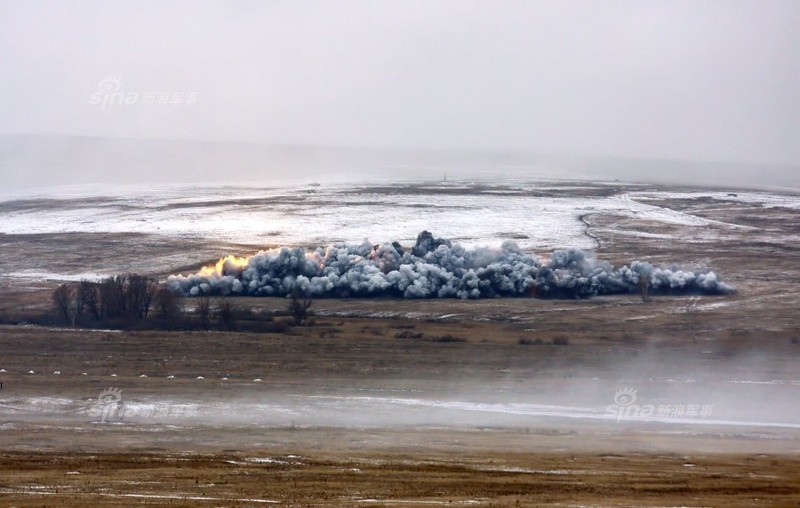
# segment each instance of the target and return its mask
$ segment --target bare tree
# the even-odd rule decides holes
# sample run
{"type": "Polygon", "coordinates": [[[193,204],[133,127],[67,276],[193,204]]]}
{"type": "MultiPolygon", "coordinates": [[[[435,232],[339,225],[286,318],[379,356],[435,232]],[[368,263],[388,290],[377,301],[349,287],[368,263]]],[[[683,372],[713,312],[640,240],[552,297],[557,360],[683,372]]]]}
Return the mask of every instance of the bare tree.
{"type": "Polygon", "coordinates": [[[83,292],[82,293],[80,284],[71,286],[72,300],[72,308],[74,315],[76,319],[80,319],[84,312],[86,305],[86,301],[83,292]]]}
{"type": "Polygon", "coordinates": [[[686,319],[687,327],[693,342],[697,342],[697,336],[699,331],[698,324],[700,310],[698,306],[700,301],[700,296],[693,296],[687,303],[684,310],[686,314],[686,319]]]}
{"type": "Polygon", "coordinates": [[[60,284],[54,291],[52,297],[56,313],[66,321],[66,322],[74,324],[73,301],[73,296],[74,292],[72,287],[67,284],[60,284]]]}
{"type": "Polygon", "coordinates": [[[131,320],[139,320],[146,319],[151,309],[158,290],[158,284],[151,278],[136,274],[123,274],[109,277],[90,287],[91,282],[81,283],[81,293],[84,289],[88,293],[84,299],[85,305],[94,313],[96,318],[115,318],[124,317],[131,320]]]}
{"type": "Polygon", "coordinates": [[[174,320],[182,313],[182,303],[183,295],[165,286],[161,286],[156,290],[155,301],[155,306],[166,327],[169,328],[174,320]]]}
{"type": "Polygon", "coordinates": [[[81,300],[85,306],[87,311],[96,319],[101,319],[100,311],[98,299],[98,288],[96,283],[86,280],[82,280],[79,285],[77,290],[81,300]]]}
{"type": "Polygon", "coordinates": [[[136,274],[129,274],[123,291],[124,295],[125,307],[129,318],[138,320],[146,318],[151,307],[152,301],[157,289],[156,282],[147,277],[136,274]]]}
{"type": "Polygon", "coordinates": [[[299,288],[296,288],[290,293],[289,312],[292,316],[294,325],[301,326],[308,315],[308,309],[311,307],[312,303],[311,299],[306,296],[299,288]]]}
{"type": "Polygon", "coordinates": [[[210,296],[206,294],[196,297],[197,305],[196,311],[200,319],[202,329],[209,329],[210,327],[209,319],[210,313],[210,296]]]}
{"type": "Polygon", "coordinates": [[[650,299],[649,292],[650,286],[650,282],[647,277],[641,276],[639,279],[638,286],[639,292],[643,303],[648,303],[650,299]]]}
{"type": "Polygon", "coordinates": [[[116,275],[118,276],[109,277],[100,282],[99,289],[100,305],[101,309],[100,312],[102,316],[110,318],[119,317],[125,315],[126,311],[125,305],[126,301],[125,295],[127,283],[127,275],[116,275]]]}
{"type": "Polygon", "coordinates": [[[223,298],[218,313],[218,317],[220,322],[223,327],[229,330],[236,330],[236,322],[234,310],[228,298],[223,298]]]}

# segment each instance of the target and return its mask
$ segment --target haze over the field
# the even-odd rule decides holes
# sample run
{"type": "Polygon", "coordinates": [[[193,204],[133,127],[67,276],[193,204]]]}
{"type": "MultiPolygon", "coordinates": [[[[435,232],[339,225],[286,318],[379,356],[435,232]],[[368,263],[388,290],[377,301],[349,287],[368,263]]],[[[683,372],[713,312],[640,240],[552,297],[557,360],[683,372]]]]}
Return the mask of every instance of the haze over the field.
{"type": "Polygon", "coordinates": [[[479,160],[482,169],[511,168],[523,175],[552,171],[561,176],[679,179],[693,181],[800,186],[797,169],[800,159],[800,3],[790,0],[709,2],[701,1],[447,1],[242,2],[30,2],[19,0],[0,4],[0,134],[0,171],[15,185],[93,181],[269,179],[295,167],[310,178],[319,170],[350,179],[368,170],[383,177],[427,174],[425,167],[461,169],[479,160]],[[655,159],[734,162],[741,166],[666,164],[655,159]],[[207,142],[166,143],[142,140],[202,140],[207,142]],[[360,147],[383,150],[340,150],[329,147],[360,147]],[[92,137],[43,137],[41,133],[92,137]],[[435,151],[403,153],[406,148],[435,151]]]}

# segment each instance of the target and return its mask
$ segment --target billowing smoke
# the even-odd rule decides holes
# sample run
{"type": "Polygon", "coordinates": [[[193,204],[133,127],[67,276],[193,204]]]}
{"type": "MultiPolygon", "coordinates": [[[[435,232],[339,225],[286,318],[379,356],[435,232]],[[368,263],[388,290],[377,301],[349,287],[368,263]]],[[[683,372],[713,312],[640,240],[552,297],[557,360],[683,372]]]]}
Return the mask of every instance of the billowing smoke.
{"type": "Polygon", "coordinates": [[[735,289],[720,281],[713,271],[701,266],[691,270],[653,266],[649,263],[637,261],[617,269],[607,262],[598,260],[591,254],[577,249],[557,250],[545,264],[534,255],[524,253],[511,241],[505,241],[499,249],[482,247],[469,249],[423,231],[412,248],[406,249],[396,242],[381,244],[338,244],[310,251],[286,247],[261,252],[249,258],[224,258],[214,267],[205,268],[197,274],[188,276],[171,276],[168,281],[171,287],[188,295],[212,294],[219,295],[286,296],[297,290],[306,296],[331,297],[393,296],[408,298],[479,298],[503,296],[530,296],[564,298],[585,298],[598,295],[640,292],[640,280],[646,281],[650,294],[731,294],[735,289]]]}

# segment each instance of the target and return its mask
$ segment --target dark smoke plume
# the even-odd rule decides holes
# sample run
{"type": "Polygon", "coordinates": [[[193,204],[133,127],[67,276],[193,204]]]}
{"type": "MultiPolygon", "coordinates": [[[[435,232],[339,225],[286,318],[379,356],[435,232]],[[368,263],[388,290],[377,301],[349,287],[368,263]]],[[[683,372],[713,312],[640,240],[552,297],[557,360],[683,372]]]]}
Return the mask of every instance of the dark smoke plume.
{"type": "Polygon", "coordinates": [[[224,258],[213,268],[205,268],[198,274],[187,276],[171,276],[168,281],[171,287],[188,295],[212,294],[222,295],[287,296],[296,288],[307,296],[328,297],[392,296],[407,298],[479,298],[505,296],[534,296],[546,298],[585,298],[598,295],[636,293],[640,290],[639,282],[642,277],[648,282],[650,294],[731,294],[733,287],[720,281],[714,272],[702,266],[689,270],[653,266],[649,263],[637,261],[617,269],[607,262],[598,260],[591,254],[577,249],[556,250],[548,262],[543,263],[534,255],[524,253],[511,241],[504,242],[499,250],[483,247],[469,249],[423,231],[412,248],[406,249],[396,242],[379,245],[364,243],[359,245],[339,244],[308,251],[301,248],[283,248],[261,252],[249,258],[224,258]]]}

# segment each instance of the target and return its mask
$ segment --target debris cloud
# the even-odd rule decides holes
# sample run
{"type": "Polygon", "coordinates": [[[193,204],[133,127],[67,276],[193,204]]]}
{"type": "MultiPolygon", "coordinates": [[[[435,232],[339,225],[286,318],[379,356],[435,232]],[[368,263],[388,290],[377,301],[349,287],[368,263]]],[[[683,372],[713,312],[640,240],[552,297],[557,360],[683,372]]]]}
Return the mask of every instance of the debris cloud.
{"type": "Polygon", "coordinates": [[[423,231],[412,248],[405,248],[397,242],[374,245],[367,242],[359,244],[337,244],[312,250],[284,247],[260,252],[248,258],[227,257],[193,275],[173,275],[167,280],[170,287],[189,296],[206,295],[286,296],[296,292],[315,297],[364,297],[387,296],[407,298],[454,298],[471,299],[495,297],[532,296],[546,298],[587,298],[599,295],[639,293],[644,282],[650,294],[732,294],[735,288],[719,280],[715,272],[704,266],[690,268],[656,267],[647,262],[639,261],[617,268],[587,252],[577,249],[556,250],[546,262],[523,251],[512,241],[505,241],[499,249],[486,247],[468,248],[423,231]]]}

